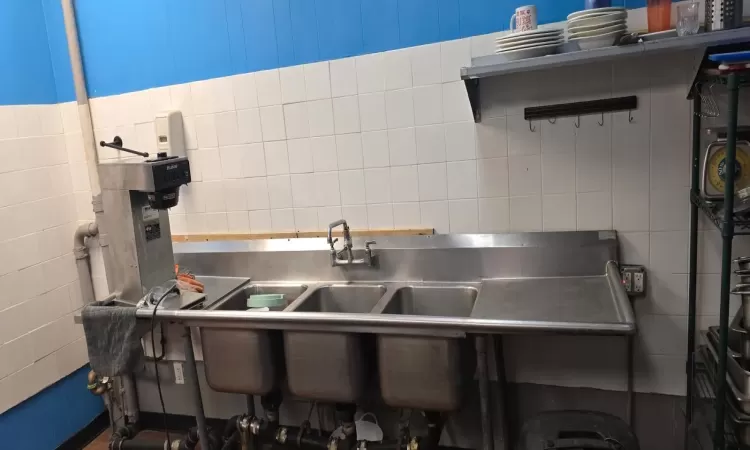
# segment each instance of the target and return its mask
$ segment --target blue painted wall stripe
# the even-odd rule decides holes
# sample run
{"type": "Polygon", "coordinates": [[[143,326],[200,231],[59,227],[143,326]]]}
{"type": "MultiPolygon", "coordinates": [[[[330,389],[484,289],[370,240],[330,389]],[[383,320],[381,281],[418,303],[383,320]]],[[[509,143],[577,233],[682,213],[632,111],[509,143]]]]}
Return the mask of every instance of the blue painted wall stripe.
{"type": "Polygon", "coordinates": [[[361,0],[361,12],[363,43],[363,49],[365,53],[371,53],[384,51],[400,47],[399,17],[397,0],[361,0]]]}
{"type": "Polygon", "coordinates": [[[44,13],[41,0],[3,0],[0,4],[0,103],[5,105],[35,103],[41,104],[56,103],[57,96],[44,13]]]}
{"type": "Polygon", "coordinates": [[[87,392],[86,387],[89,368],[85,366],[29,399],[0,415],[0,434],[4,448],[15,450],[53,450],[86,426],[105,410],[102,399],[87,392]]]}
{"type": "Polygon", "coordinates": [[[460,11],[459,0],[438,0],[438,11],[439,27],[440,31],[439,38],[441,41],[457,39],[461,37],[460,32],[460,11]]]}
{"type": "MultiPolygon", "coordinates": [[[[507,0],[223,0],[151,0],[146,2],[129,0],[79,0],[78,7],[85,62],[92,96],[111,95],[145,88],[234,74],[359,55],[483,34],[507,29],[510,16],[518,2],[507,0]],[[157,14],[164,3],[169,3],[168,14],[160,26],[142,17],[151,14],[157,14]],[[115,58],[140,69],[133,75],[126,70],[114,74],[111,64],[115,58]],[[123,33],[109,33],[102,38],[100,20],[107,16],[109,30],[128,29],[123,33]],[[169,39],[161,36],[157,28],[166,26],[170,31],[169,39]],[[134,35],[142,36],[151,44],[146,49],[134,35]]],[[[563,21],[569,13],[583,8],[584,0],[536,0],[541,23],[563,21]]],[[[613,0],[615,5],[642,7],[646,0],[613,0]]]]}
{"type": "Polygon", "coordinates": [[[306,63],[315,62],[320,60],[320,54],[318,42],[318,36],[317,19],[315,3],[309,0],[292,0],[290,6],[290,14],[291,16],[295,59],[299,64],[306,63]]]}
{"type": "MultiPolygon", "coordinates": [[[[77,0],[77,13],[89,93],[95,97],[247,72],[352,56],[477,35],[507,29],[509,18],[518,2],[509,0],[103,0],[77,0]]],[[[3,0],[0,4],[0,104],[54,103],[73,100],[74,96],[59,0],[3,0]]],[[[570,13],[583,7],[584,0],[535,0],[541,23],[562,21],[570,13]]],[[[614,4],[632,8],[645,6],[646,0],[613,0],[614,4]]]]}

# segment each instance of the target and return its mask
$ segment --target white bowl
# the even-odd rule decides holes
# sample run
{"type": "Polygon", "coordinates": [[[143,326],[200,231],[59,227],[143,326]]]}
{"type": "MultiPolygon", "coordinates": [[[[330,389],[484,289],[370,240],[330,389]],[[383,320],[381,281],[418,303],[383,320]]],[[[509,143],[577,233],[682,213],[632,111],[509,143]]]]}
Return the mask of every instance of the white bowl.
{"type": "Polygon", "coordinates": [[[579,25],[575,23],[568,25],[568,33],[583,32],[590,31],[617,25],[626,25],[626,20],[622,19],[620,20],[614,20],[606,22],[600,24],[586,25],[579,25]]]}
{"type": "Polygon", "coordinates": [[[539,43],[529,44],[521,44],[513,46],[496,46],[496,53],[503,53],[523,49],[552,45],[559,45],[565,42],[564,38],[560,38],[556,39],[539,43]]]}
{"type": "Polygon", "coordinates": [[[588,9],[579,11],[572,13],[567,16],[567,20],[570,21],[578,18],[583,16],[594,15],[609,14],[613,13],[624,12],[628,10],[623,7],[605,7],[601,8],[588,9]]]}
{"type": "Polygon", "coordinates": [[[502,43],[521,40],[532,39],[536,39],[546,37],[552,37],[563,34],[564,29],[560,28],[561,29],[547,30],[534,30],[527,32],[507,34],[506,35],[495,38],[495,43],[502,43]]]}
{"type": "Polygon", "coordinates": [[[496,52],[507,61],[512,61],[529,58],[545,56],[555,52],[561,44],[551,44],[549,45],[541,46],[505,52],[496,52]]]}
{"type": "Polygon", "coordinates": [[[577,43],[581,50],[587,50],[611,46],[615,45],[625,33],[625,31],[615,31],[610,33],[594,36],[575,38],[570,38],[569,42],[577,43]]]}
{"type": "Polygon", "coordinates": [[[596,36],[618,31],[627,31],[627,27],[624,23],[620,25],[614,25],[609,27],[596,29],[589,31],[572,32],[569,34],[569,38],[576,38],[596,36]]]}
{"type": "Polygon", "coordinates": [[[598,25],[617,20],[626,20],[628,16],[628,12],[624,11],[623,12],[609,13],[597,13],[576,18],[577,19],[567,20],[568,27],[587,26],[598,25]]]}
{"type": "Polygon", "coordinates": [[[555,42],[555,41],[564,40],[564,37],[561,35],[553,35],[555,36],[544,37],[510,42],[496,43],[496,47],[498,47],[503,49],[511,47],[515,47],[523,45],[543,45],[555,42]]]}

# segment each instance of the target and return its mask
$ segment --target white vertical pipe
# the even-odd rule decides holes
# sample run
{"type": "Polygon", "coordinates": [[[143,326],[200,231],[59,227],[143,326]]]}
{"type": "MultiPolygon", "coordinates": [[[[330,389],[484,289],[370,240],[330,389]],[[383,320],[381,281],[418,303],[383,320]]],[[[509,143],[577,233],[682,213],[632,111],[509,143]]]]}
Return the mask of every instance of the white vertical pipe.
{"type": "Polygon", "coordinates": [[[91,115],[79,42],[75,13],[74,0],[61,0],[66,35],[70,60],[83,139],[84,149],[92,193],[92,197],[97,197],[101,194],[101,190],[97,168],[98,156],[91,115]]]}

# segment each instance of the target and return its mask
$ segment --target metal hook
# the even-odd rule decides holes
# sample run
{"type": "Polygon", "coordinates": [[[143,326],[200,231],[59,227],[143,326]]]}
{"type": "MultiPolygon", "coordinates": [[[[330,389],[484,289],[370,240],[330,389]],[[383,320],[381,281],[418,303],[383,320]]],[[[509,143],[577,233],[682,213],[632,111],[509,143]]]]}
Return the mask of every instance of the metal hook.
{"type": "Polygon", "coordinates": [[[632,115],[632,110],[630,110],[629,113],[628,119],[629,123],[632,123],[634,121],[634,117],[632,115]]]}
{"type": "Polygon", "coordinates": [[[557,119],[556,116],[555,118],[549,119],[548,120],[549,123],[551,124],[555,124],[557,119]]]}
{"type": "Polygon", "coordinates": [[[604,126],[604,113],[602,113],[601,120],[602,121],[598,122],[599,126],[604,126]]]}
{"type": "Polygon", "coordinates": [[[575,123],[574,124],[576,128],[580,128],[580,116],[578,116],[575,123]]]}
{"type": "Polygon", "coordinates": [[[535,132],[535,127],[533,127],[532,122],[531,120],[528,121],[529,125],[529,128],[532,133],[535,132]]]}

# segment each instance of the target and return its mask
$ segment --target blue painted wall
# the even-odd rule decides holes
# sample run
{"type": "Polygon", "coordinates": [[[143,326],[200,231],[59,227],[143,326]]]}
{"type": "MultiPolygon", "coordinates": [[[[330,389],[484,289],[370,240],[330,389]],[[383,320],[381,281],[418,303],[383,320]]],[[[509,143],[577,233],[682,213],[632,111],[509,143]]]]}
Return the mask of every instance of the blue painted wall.
{"type": "MultiPolygon", "coordinates": [[[[77,13],[89,93],[92,98],[184,82],[389,50],[470,36],[507,29],[509,17],[519,2],[514,0],[77,0],[77,13]]],[[[28,104],[73,101],[74,93],[60,4],[59,0],[1,0],[0,5],[0,104],[28,104]]],[[[541,24],[559,21],[583,6],[584,0],[535,0],[541,24]]],[[[613,0],[614,4],[632,8],[645,6],[646,0],[613,0]]]]}
{"type": "MultiPolygon", "coordinates": [[[[510,15],[521,2],[511,0],[77,0],[77,12],[90,95],[96,97],[197,80],[382,51],[487,33],[507,29],[510,15]]],[[[583,8],[584,0],[535,0],[541,23],[561,21],[570,13],[583,8]]],[[[631,8],[645,6],[645,0],[614,0],[613,4],[631,8]]],[[[55,55],[61,49],[51,48],[53,61],[60,59],[55,55]]],[[[61,100],[70,100],[64,94],[60,92],[61,100]]]]}
{"type": "Polygon", "coordinates": [[[0,5],[0,105],[27,104],[48,104],[57,102],[57,95],[50,55],[50,48],[41,0],[1,0],[0,5]]]}
{"type": "Polygon", "coordinates": [[[82,429],[105,410],[101,397],[92,396],[86,389],[89,367],[85,366],[72,374],[10,410],[0,415],[0,434],[3,448],[15,450],[53,450],[82,429]]]}

